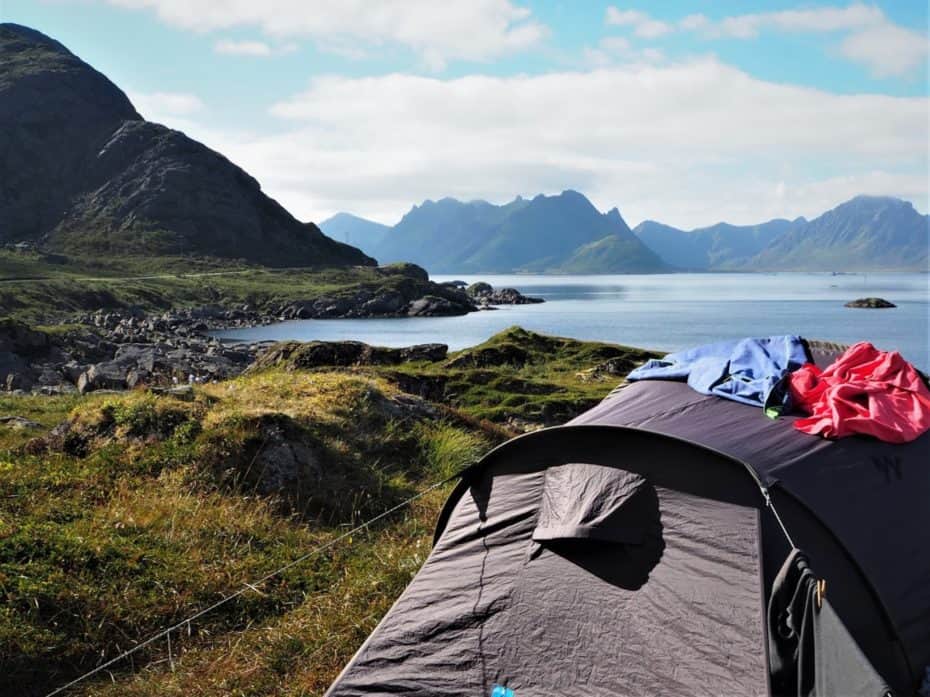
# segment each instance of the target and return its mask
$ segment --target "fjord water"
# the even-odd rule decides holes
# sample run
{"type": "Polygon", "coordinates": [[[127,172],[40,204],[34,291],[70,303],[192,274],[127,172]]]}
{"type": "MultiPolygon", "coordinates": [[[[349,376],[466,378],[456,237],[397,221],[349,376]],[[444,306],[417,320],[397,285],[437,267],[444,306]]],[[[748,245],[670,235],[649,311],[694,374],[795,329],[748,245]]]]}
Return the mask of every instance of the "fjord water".
{"type": "Polygon", "coordinates": [[[512,324],[547,334],[613,342],[665,351],[670,351],[721,339],[789,333],[847,344],[866,339],[882,349],[897,350],[922,370],[930,370],[928,274],[885,273],[851,274],[808,273],[732,274],[707,273],[698,274],[558,276],[538,275],[488,275],[436,276],[434,280],[488,281],[495,287],[515,287],[524,294],[544,297],[546,304],[509,306],[459,317],[433,318],[333,320],[296,320],[260,327],[220,332],[217,336],[233,340],[357,340],[373,344],[396,346],[430,342],[447,343],[452,351],[479,343],[512,324]],[[880,296],[898,305],[893,309],[874,310],[845,308],[845,302],[865,296],[880,296]]]}

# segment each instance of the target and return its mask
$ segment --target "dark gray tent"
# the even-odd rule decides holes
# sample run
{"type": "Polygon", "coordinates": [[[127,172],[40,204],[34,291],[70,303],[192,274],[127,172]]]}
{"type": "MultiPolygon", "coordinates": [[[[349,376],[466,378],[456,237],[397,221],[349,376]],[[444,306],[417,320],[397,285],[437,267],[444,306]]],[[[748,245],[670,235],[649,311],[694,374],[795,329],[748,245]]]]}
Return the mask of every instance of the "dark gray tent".
{"type": "MultiPolygon", "coordinates": [[[[364,695],[412,695],[426,697],[617,695],[914,695],[930,656],[930,433],[907,445],[891,445],[861,436],[829,441],[794,431],[791,416],[772,422],[756,408],[693,392],[683,383],[648,381],[625,386],[568,425],[521,436],[492,451],[464,476],[449,498],[437,526],[434,549],[421,570],[327,693],[332,697],[364,695]]],[[[817,350],[812,356],[823,366],[833,357],[817,350]]]]}

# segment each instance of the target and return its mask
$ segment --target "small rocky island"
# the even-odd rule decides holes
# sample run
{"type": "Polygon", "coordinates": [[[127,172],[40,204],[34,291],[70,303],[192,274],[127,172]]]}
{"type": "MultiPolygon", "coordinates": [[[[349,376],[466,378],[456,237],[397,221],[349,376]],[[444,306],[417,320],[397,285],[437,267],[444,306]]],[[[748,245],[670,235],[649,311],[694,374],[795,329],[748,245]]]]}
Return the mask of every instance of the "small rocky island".
{"type": "Polygon", "coordinates": [[[895,308],[896,305],[882,298],[874,297],[867,297],[865,298],[860,298],[849,302],[845,304],[845,307],[854,308],[876,309],[895,308]]]}
{"type": "Polygon", "coordinates": [[[519,305],[541,303],[545,301],[541,298],[525,296],[513,288],[494,289],[488,282],[476,282],[467,287],[465,292],[474,303],[482,310],[494,309],[498,305],[519,305]]]}

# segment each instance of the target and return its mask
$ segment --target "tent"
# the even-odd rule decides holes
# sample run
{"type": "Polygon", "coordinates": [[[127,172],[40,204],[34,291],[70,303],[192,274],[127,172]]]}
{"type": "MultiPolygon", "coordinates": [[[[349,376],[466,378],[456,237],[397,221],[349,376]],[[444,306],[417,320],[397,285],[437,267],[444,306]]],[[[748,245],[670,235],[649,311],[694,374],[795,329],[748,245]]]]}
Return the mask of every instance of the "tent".
{"type": "MultiPolygon", "coordinates": [[[[901,446],[859,436],[829,441],[793,430],[792,416],[770,421],[755,407],[698,394],[679,382],[645,381],[622,386],[597,406],[565,425],[520,436],[490,452],[462,476],[439,517],[432,552],[415,578],[327,692],[328,697],[371,695],[530,697],[584,695],[914,695],[930,659],[930,433],[901,446]]],[[[812,358],[824,366],[836,356],[829,346],[811,344],[812,358]]]]}

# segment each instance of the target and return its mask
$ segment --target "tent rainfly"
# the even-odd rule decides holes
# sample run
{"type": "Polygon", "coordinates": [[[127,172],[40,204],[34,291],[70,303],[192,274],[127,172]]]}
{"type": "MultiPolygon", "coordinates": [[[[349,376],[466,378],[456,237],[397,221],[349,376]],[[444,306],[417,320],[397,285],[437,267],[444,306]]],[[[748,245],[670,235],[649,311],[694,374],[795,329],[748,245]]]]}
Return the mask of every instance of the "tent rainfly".
{"type": "MultiPolygon", "coordinates": [[[[407,695],[414,697],[538,697],[660,695],[854,695],[858,696],[915,695],[930,658],[930,432],[903,446],[860,436],[829,441],[795,431],[788,416],[773,422],[752,407],[696,393],[678,382],[645,381],[626,385],[569,424],[520,436],[492,451],[463,475],[439,517],[432,553],[418,574],[327,692],[328,697],[407,695]]],[[[811,344],[814,361],[826,366],[836,355],[811,344]]]]}

